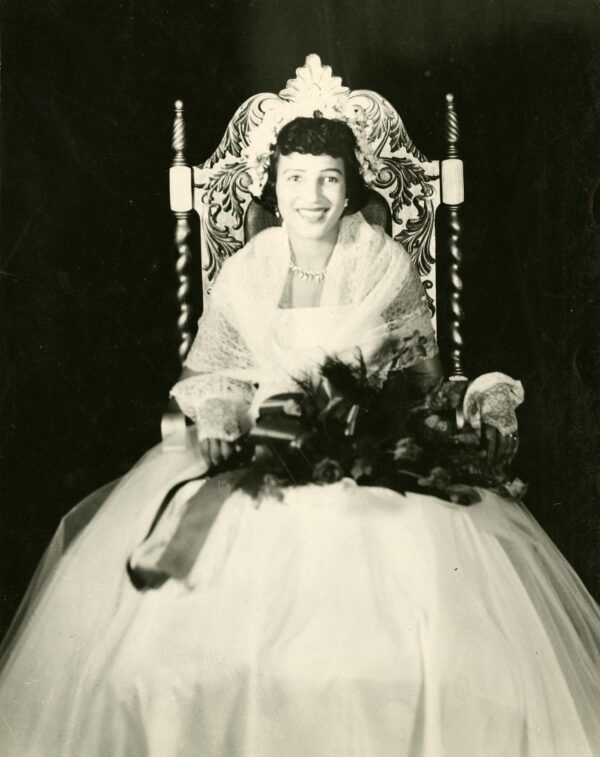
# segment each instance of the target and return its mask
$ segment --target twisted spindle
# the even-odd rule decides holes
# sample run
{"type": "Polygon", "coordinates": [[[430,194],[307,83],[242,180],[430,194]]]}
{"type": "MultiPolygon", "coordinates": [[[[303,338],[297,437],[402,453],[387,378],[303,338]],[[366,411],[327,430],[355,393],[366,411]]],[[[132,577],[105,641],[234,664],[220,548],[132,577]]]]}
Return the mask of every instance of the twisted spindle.
{"type": "Polygon", "coordinates": [[[462,231],[460,212],[464,197],[462,161],[459,156],[460,129],[455,108],[454,94],[447,94],[444,118],[445,157],[442,163],[442,202],[446,207],[444,228],[445,233],[444,246],[449,264],[448,291],[449,306],[448,310],[449,322],[447,333],[449,352],[448,366],[452,379],[466,378],[463,362],[463,348],[462,325],[464,318],[464,312],[462,306],[462,293],[463,285],[461,273],[462,257],[461,243],[462,231]]]}
{"type": "Polygon", "coordinates": [[[454,106],[454,95],[450,93],[446,95],[446,107],[445,114],[444,131],[446,143],[446,158],[458,158],[458,143],[460,139],[460,132],[457,115],[454,106]]]}
{"type": "Polygon", "coordinates": [[[192,320],[191,293],[191,266],[192,262],[191,243],[191,230],[188,212],[176,212],[175,243],[177,252],[176,271],[178,280],[177,297],[179,304],[179,316],[177,322],[179,337],[179,346],[178,351],[181,363],[184,361],[190,348],[192,340],[191,324],[192,320]]]}
{"type": "Polygon", "coordinates": [[[186,140],[185,124],[183,114],[183,101],[177,100],[174,105],[175,109],[175,114],[173,126],[172,143],[172,147],[174,154],[172,166],[186,166],[185,156],[186,140]]]}
{"type": "Polygon", "coordinates": [[[451,260],[450,269],[450,285],[449,289],[450,303],[450,340],[451,344],[450,359],[452,377],[461,377],[465,376],[463,364],[463,350],[462,325],[464,318],[464,312],[461,304],[463,284],[460,270],[463,256],[460,247],[461,227],[457,210],[451,208],[449,220],[449,251],[451,260]]]}
{"type": "Polygon", "coordinates": [[[176,271],[178,280],[177,295],[179,306],[179,314],[177,325],[179,340],[178,350],[180,361],[183,363],[191,345],[193,334],[192,328],[193,312],[191,301],[191,278],[192,256],[190,214],[192,207],[191,184],[191,170],[187,165],[185,156],[186,144],[185,126],[182,100],[176,100],[172,139],[173,159],[170,174],[171,207],[175,217],[175,245],[177,254],[176,271]]]}

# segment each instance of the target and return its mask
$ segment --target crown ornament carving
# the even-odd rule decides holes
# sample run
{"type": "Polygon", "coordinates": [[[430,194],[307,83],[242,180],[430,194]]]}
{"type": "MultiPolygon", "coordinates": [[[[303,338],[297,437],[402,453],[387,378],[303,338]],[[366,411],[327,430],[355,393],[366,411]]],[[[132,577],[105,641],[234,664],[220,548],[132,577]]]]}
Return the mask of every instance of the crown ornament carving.
{"type": "Polygon", "coordinates": [[[340,77],[333,76],[331,67],[322,65],[319,55],[309,54],[306,59],[305,65],[296,69],[296,78],[288,80],[285,88],[280,91],[279,95],[282,99],[294,102],[325,102],[334,100],[341,96],[348,95],[351,90],[343,85],[340,77]]]}

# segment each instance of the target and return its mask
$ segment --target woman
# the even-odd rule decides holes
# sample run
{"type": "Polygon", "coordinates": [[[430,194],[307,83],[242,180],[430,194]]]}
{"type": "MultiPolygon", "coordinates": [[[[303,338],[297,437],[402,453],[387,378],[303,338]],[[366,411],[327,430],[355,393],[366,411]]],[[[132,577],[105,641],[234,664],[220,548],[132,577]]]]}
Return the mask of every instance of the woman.
{"type": "MultiPolygon", "coordinates": [[[[235,444],[267,397],[294,388],[297,376],[316,376],[325,355],[351,359],[358,346],[371,371],[402,368],[423,386],[439,377],[437,352],[422,287],[406,253],[358,213],[366,193],[360,172],[369,158],[357,144],[350,124],[314,116],[285,124],[264,166],[262,201],[282,215],[286,227],[264,231],[224,265],[212,293],[183,376],[172,392],[186,413],[196,420],[197,443],[176,454],[153,450],[125,477],[57,562],[49,557],[31,611],[10,646],[0,687],[3,755],[81,756],[280,755],[475,755],[580,756],[600,753],[596,716],[600,703],[598,610],[573,572],[524,508],[485,491],[480,502],[466,509],[429,496],[356,485],[349,481],[286,488],[282,500],[266,494],[258,504],[240,490],[225,499],[195,562],[184,575],[138,591],[126,575],[125,563],[136,581],[152,573],[177,529],[187,499],[202,488],[198,479],[165,500],[166,492],[234,455],[235,444]],[[162,501],[169,502],[149,539],[144,540],[162,501]]],[[[514,454],[514,410],[520,387],[504,376],[494,391],[487,379],[469,388],[474,424],[483,413],[495,461],[502,465],[514,454]]]]}

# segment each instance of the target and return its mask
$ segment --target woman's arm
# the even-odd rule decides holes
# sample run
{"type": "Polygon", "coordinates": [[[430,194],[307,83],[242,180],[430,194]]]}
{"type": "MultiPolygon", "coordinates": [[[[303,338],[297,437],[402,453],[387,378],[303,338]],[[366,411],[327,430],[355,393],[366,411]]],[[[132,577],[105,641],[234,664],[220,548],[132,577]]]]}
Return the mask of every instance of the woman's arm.
{"type": "MultiPolygon", "coordinates": [[[[518,436],[516,432],[508,433],[503,433],[497,426],[487,422],[484,410],[482,421],[482,434],[485,441],[489,461],[492,466],[502,467],[510,463],[515,456],[518,449],[518,436]]],[[[443,379],[443,372],[439,355],[429,358],[423,359],[404,369],[405,374],[412,385],[425,393],[437,383],[443,379]]]]}
{"type": "MultiPolygon", "coordinates": [[[[208,438],[199,439],[199,445],[201,453],[207,465],[211,465],[216,466],[221,462],[228,459],[234,452],[234,446],[233,442],[222,439],[212,437],[208,438]]],[[[184,381],[195,376],[200,375],[198,371],[195,371],[184,365],[177,383],[184,381]]]]}

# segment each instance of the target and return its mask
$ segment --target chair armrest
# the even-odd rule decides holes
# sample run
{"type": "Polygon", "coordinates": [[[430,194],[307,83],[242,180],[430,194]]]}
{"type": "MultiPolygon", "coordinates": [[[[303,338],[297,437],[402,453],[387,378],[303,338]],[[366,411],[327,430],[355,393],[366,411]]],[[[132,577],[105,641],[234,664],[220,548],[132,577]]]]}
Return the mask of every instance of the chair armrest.
{"type": "Polygon", "coordinates": [[[161,424],[162,450],[165,452],[182,450],[187,448],[189,444],[189,438],[186,429],[186,417],[181,411],[175,399],[171,397],[166,410],[162,415],[161,424]]]}

